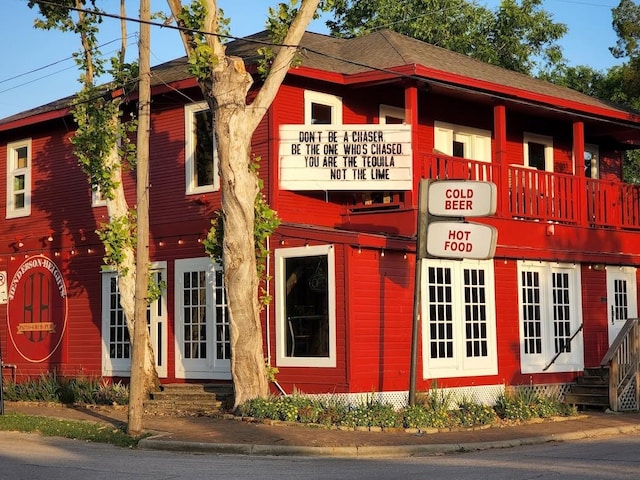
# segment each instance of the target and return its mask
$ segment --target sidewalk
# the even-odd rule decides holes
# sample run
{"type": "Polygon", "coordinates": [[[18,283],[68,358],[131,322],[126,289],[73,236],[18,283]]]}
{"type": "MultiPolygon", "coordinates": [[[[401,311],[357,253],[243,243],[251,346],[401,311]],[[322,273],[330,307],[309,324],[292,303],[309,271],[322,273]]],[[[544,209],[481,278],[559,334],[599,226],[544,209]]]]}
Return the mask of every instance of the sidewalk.
{"type": "MultiPolygon", "coordinates": [[[[424,434],[401,431],[343,431],[300,425],[251,422],[231,418],[195,417],[144,416],[144,428],[154,435],[139,442],[139,448],[182,451],[254,455],[296,455],[358,457],[409,456],[520,446],[557,441],[566,441],[603,436],[640,433],[640,413],[613,414],[590,411],[570,419],[472,430],[450,431],[424,434]]],[[[126,422],[127,410],[122,407],[67,407],[54,404],[6,402],[5,413],[17,413],[95,422],[118,426],[126,422]]]]}

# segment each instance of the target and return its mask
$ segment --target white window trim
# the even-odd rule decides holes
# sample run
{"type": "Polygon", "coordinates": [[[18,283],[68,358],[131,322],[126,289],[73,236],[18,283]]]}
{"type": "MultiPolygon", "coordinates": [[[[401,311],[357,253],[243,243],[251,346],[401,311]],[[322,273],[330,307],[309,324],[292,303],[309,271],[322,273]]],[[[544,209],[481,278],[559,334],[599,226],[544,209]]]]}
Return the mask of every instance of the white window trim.
{"type": "Polygon", "coordinates": [[[495,291],[495,277],[493,260],[455,260],[429,259],[421,261],[422,275],[421,296],[424,300],[421,304],[422,332],[422,349],[423,375],[424,379],[435,378],[449,378],[473,376],[495,375],[498,373],[497,354],[495,291]],[[464,301],[454,301],[452,306],[458,310],[454,315],[453,332],[454,346],[454,357],[450,359],[431,359],[429,346],[430,336],[429,326],[428,268],[433,266],[451,268],[453,273],[452,282],[453,291],[452,298],[456,299],[464,298],[463,293],[462,271],[466,267],[477,269],[483,269],[485,273],[485,303],[487,311],[486,333],[487,347],[487,357],[481,359],[474,357],[465,357],[464,301]]]}
{"type": "Polygon", "coordinates": [[[553,172],[554,168],[554,164],[553,137],[541,135],[525,132],[523,138],[524,167],[530,167],[529,160],[529,150],[528,146],[529,142],[541,144],[545,146],[544,150],[545,162],[545,171],[553,172]]]}
{"type": "MultiPolygon", "coordinates": [[[[212,352],[207,357],[207,370],[195,371],[186,369],[180,356],[181,348],[180,343],[184,337],[182,325],[178,326],[178,319],[182,317],[182,302],[181,297],[183,293],[179,286],[183,284],[181,276],[184,272],[202,269],[207,270],[208,276],[215,275],[216,270],[222,270],[221,266],[212,262],[210,256],[186,259],[176,259],[174,265],[174,288],[175,292],[174,309],[174,324],[177,331],[174,336],[174,365],[176,378],[231,380],[231,370],[230,359],[215,359],[215,331],[208,336],[207,352],[212,352]]],[[[212,314],[215,314],[215,291],[212,287],[207,293],[207,302],[212,314]]],[[[214,279],[208,278],[207,285],[213,287],[214,279]]]]}
{"type": "Polygon", "coordinates": [[[198,102],[184,106],[185,140],[185,186],[187,195],[201,194],[216,191],[220,189],[220,179],[218,171],[219,165],[217,150],[215,147],[215,134],[212,132],[214,136],[214,149],[213,156],[214,166],[213,185],[202,186],[198,187],[194,186],[195,156],[194,157],[195,143],[195,133],[193,127],[193,114],[209,109],[207,102],[198,102]]]}
{"type": "Polygon", "coordinates": [[[402,119],[404,124],[406,123],[405,114],[405,109],[401,107],[397,107],[384,104],[381,104],[379,110],[379,124],[386,124],[386,116],[402,119]]]}
{"type": "MultiPolygon", "coordinates": [[[[130,376],[130,359],[113,359],[110,357],[107,339],[110,335],[108,318],[109,310],[109,306],[105,300],[110,293],[109,288],[109,283],[105,279],[117,276],[117,270],[110,268],[101,269],[101,288],[102,294],[101,298],[102,306],[101,313],[102,331],[102,376],[119,376],[126,377],[130,376]]],[[[167,316],[167,311],[166,294],[163,294],[160,299],[162,303],[162,310],[166,313],[161,326],[162,330],[162,334],[165,344],[162,357],[162,368],[157,368],[158,375],[162,378],[167,377],[167,348],[168,344],[167,335],[167,325],[168,321],[167,316]]],[[[163,270],[166,282],[167,261],[154,262],[149,265],[150,271],[163,270]]]]}
{"type": "Polygon", "coordinates": [[[523,317],[522,312],[523,301],[521,276],[523,271],[539,271],[540,277],[541,299],[551,299],[551,272],[565,270],[573,273],[570,277],[571,287],[571,336],[575,333],[582,323],[581,271],[579,265],[544,262],[524,261],[518,261],[517,268],[518,302],[518,318],[520,341],[520,353],[521,373],[525,374],[538,373],[551,373],[581,371],[584,369],[584,352],[582,331],[577,334],[571,343],[572,350],[569,354],[565,353],[560,355],[548,369],[544,370],[555,355],[553,332],[549,331],[552,327],[550,322],[553,318],[553,303],[549,301],[541,304],[543,318],[550,319],[550,321],[542,322],[542,346],[543,354],[539,355],[525,354],[523,317]]]}
{"type": "Polygon", "coordinates": [[[304,90],[304,125],[312,125],[312,110],[311,105],[314,103],[332,107],[332,115],[331,124],[341,125],[343,123],[342,102],[342,98],[334,95],[308,90],[304,90]]]}
{"type": "Polygon", "coordinates": [[[457,134],[468,136],[470,141],[469,156],[464,158],[478,161],[491,162],[491,131],[438,121],[434,121],[434,145],[435,149],[449,156],[454,155],[452,150],[454,135],[457,134]]]}
{"type": "Polygon", "coordinates": [[[17,218],[31,215],[31,186],[32,164],[32,139],[29,138],[7,144],[7,153],[6,208],[6,219],[17,218]],[[21,208],[15,208],[14,203],[14,191],[13,184],[14,177],[19,174],[24,174],[25,178],[24,201],[25,205],[21,208]],[[13,168],[15,151],[22,147],[27,147],[27,168],[13,168]]]}
{"type": "Polygon", "coordinates": [[[335,257],[333,245],[314,246],[275,249],[275,305],[276,327],[276,358],[277,366],[332,368],[336,367],[336,338],[335,257]],[[328,311],[329,333],[329,356],[320,358],[316,357],[291,357],[286,355],[286,340],[288,333],[286,326],[286,289],[284,285],[286,281],[285,259],[295,257],[317,256],[326,254],[328,270],[328,311]]]}

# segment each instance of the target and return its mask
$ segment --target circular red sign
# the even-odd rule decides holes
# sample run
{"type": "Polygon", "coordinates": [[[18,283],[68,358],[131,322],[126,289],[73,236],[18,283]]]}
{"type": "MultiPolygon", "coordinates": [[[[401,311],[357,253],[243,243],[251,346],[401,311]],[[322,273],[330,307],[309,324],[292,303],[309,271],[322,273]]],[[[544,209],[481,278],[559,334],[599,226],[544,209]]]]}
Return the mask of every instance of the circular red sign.
{"type": "Polygon", "coordinates": [[[57,265],[50,259],[42,255],[37,255],[25,259],[15,272],[9,286],[7,312],[8,328],[11,340],[19,354],[29,362],[39,363],[49,359],[59,347],[66,329],[67,317],[67,292],[63,277],[57,265]]]}

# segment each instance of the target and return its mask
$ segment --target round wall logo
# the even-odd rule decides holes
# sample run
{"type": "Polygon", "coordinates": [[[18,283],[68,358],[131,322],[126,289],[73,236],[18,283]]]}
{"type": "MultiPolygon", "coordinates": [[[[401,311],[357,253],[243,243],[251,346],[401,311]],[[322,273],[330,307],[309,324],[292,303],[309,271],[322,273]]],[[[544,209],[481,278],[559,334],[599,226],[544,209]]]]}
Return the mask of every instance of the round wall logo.
{"type": "Polygon", "coordinates": [[[38,255],[26,259],[18,268],[13,277],[9,286],[8,299],[8,328],[11,340],[20,355],[28,361],[37,363],[49,359],[56,351],[60,345],[66,328],[67,318],[67,292],[62,274],[56,264],[46,256],[38,255]]]}

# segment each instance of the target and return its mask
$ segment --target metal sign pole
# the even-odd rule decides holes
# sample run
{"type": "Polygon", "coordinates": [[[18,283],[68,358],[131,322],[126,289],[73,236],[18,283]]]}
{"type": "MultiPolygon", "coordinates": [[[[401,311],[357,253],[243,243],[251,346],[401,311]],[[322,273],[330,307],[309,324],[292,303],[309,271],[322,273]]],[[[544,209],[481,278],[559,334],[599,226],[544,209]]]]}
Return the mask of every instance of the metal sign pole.
{"type": "Polygon", "coordinates": [[[420,302],[422,270],[422,260],[426,251],[426,233],[428,222],[428,211],[427,204],[429,180],[421,179],[419,184],[418,197],[417,227],[416,250],[415,277],[414,284],[413,317],[411,345],[410,376],[409,397],[408,401],[409,405],[415,405],[416,399],[416,382],[418,357],[418,344],[420,328],[420,314],[421,302],[420,302]]]}

